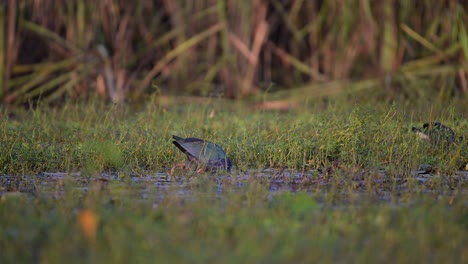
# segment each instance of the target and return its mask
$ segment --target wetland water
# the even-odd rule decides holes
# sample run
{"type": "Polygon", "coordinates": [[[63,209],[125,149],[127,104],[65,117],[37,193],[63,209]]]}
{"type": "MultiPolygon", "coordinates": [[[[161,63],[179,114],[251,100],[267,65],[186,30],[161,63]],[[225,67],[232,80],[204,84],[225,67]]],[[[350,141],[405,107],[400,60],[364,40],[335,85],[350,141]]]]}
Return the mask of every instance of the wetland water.
{"type": "Polygon", "coordinates": [[[303,172],[289,170],[265,169],[228,174],[194,175],[171,175],[167,173],[154,173],[141,176],[134,176],[104,173],[90,177],[85,177],[78,173],[45,172],[35,175],[0,176],[0,197],[12,194],[22,194],[35,196],[39,195],[54,198],[60,198],[67,190],[80,193],[87,193],[91,188],[110,193],[117,194],[139,200],[148,200],[157,204],[169,196],[184,199],[194,199],[199,195],[221,198],[230,192],[243,192],[254,184],[259,191],[268,192],[270,196],[286,192],[294,193],[299,192],[306,192],[320,197],[331,191],[337,193],[343,197],[339,201],[346,203],[348,196],[352,195],[354,200],[370,199],[376,202],[398,202],[398,196],[414,193],[450,196],[453,191],[467,193],[463,188],[458,188],[466,185],[468,181],[468,171],[458,171],[450,176],[443,176],[428,173],[424,170],[411,172],[411,176],[403,177],[389,177],[385,171],[374,172],[362,171],[340,175],[332,175],[311,170],[303,172]]]}

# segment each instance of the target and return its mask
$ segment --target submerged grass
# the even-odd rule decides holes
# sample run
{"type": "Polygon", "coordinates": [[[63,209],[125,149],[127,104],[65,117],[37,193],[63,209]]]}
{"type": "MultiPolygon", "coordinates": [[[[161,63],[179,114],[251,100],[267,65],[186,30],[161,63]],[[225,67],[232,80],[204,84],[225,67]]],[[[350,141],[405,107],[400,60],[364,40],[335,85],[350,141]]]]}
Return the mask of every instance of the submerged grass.
{"type": "Polygon", "coordinates": [[[339,99],[325,105],[308,103],[284,112],[253,110],[247,102],[211,101],[203,104],[163,107],[153,102],[135,109],[95,103],[69,104],[59,108],[40,108],[26,111],[2,109],[0,125],[0,169],[2,174],[0,186],[0,262],[96,262],[113,263],[158,261],[168,263],[216,261],[221,263],[294,262],[467,262],[468,220],[467,178],[458,172],[468,162],[466,134],[465,140],[446,149],[434,147],[418,140],[410,131],[411,126],[434,120],[443,122],[462,135],[468,128],[466,101],[453,102],[445,105],[408,104],[404,102],[352,105],[339,99]],[[231,174],[191,176],[180,172],[164,184],[155,180],[159,174],[168,172],[174,164],[186,159],[171,143],[172,134],[204,138],[222,145],[235,167],[231,174]],[[425,163],[432,167],[431,174],[421,181],[413,172],[425,163]],[[278,180],[293,186],[292,191],[272,191],[272,184],[278,180]],[[67,176],[49,177],[43,172],[68,172],[67,176]],[[267,168],[275,172],[272,177],[260,177],[262,170],[267,168]],[[293,178],[297,173],[304,175],[299,182],[293,178]]]}

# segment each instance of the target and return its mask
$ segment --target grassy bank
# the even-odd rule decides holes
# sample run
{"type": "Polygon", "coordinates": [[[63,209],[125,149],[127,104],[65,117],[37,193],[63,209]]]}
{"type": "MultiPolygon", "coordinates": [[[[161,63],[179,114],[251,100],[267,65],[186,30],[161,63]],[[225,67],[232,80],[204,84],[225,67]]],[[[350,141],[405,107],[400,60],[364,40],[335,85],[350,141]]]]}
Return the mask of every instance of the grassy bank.
{"type": "Polygon", "coordinates": [[[412,125],[421,126],[423,122],[437,120],[446,124],[462,135],[468,128],[466,100],[431,106],[424,103],[409,104],[404,102],[353,105],[340,100],[323,103],[303,102],[286,111],[255,110],[248,102],[219,101],[215,99],[192,105],[163,105],[156,101],[137,107],[106,105],[100,103],[68,104],[60,108],[37,108],[33,110],[2,109],[0,125],[0,171],[0,263],[35,262],[55,263],[88,261],[109,263],[138,262],[203,262],[212,261],[224,263],[255,262],[406,262],[468,262],[466,251],[468,223],[467,176],[461,170],[468,160],[465,140],[446,149],[433,147],[419,140],[409,131],[412,125]],[[179,171],[172,177],[165,175],[174,164],[186,159],[170,142],[173,135],[200,137],[219,143],[233,162],[233,172],[214,175],[179,171]],[[428,164],[432,169],[418,174],[421,164],[428,164]],[[275,183],[288,188],[274,189],[275,183]]]}
{"type": "Polygon", "coordinates": [[[365,104],[358,106],[349,106],[340,102],[299,106],[288,111],[256,111],[248,103],[212,100],[204,103],[180,106],[160,106],[151,103],[140,110],[101,104],[69,105],[55,109],[39,108],[33,111],[3,110],[0,127],[3,132],[0,136],[3,152],[0,158],[0,168],[3,173],[34,173],[46,171],[81,171],[98,172],[111,169],[130,172],[149,171],[165,171],[177,161],[184,160],[183,155],[171,144],[171,135],[202,137],[222,145],[238,170],[279,167],[301,170],[329,165],[333,161],[338,160],[348,165],[374,169],[383,167],[403,172],[422,163],[430,163],[444,169],[457,169],[458,163],[463,154],[459,143],[448,152],[420,142],[410,131],[411,126],[421,126],[423,122],[438,120],[448,125],[460,134],[467,130],[468,124],[465,118],[468,114],[463,100],[447,105],[420,106],[399,104],[365,104]]]}

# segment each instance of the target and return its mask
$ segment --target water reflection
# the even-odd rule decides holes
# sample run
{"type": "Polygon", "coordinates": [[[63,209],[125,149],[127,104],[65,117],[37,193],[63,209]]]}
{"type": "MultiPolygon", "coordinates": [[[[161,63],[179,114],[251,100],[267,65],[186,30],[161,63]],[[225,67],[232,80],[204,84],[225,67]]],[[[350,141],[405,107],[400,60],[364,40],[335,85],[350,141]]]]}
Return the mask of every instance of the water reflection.
{"type": "Polygon", "coordinates": [[[12,192],[34,195],[40,194],[56,198],[63,196],[66,188],[77,192],[88,193],[90,189],[116,193],[122,196],[128,196],[139,199],[154,199],[161,202],[167,196],[191,199],[199,195],[221,198],[228,192],[242,192],[254,185],[268,192],[272,195],[283,192],[293,192],[303,191],[312,193],[333,191],[346,196],[357,196],[364,198],[370,195],[379,197],[380,201],[391,201],[396,193],[402,194],[411,192],[426,193],[437,192],[448,193],[456,189],[464,194],[468,191],[464,187],[468,181],[468,171],[459,171],[450,176],[444,176],[429,174],[424,171],[415,171],[407,176],[389,177],[385,171],[372,172],[364,171],[353,172],[348,174],[332,175],[311,170],[307,171],[300,171],[273,169],[266,169],[262,170],[250,170],[233,174],[191,175],[171,175],[163,172],[144,175],[123,175],[105,172],[94,176],[84,176],[80,173],[45,172],[32,176],[27,175],[13,176],[6,175],[0,176],[0,197],[12,192]]]}

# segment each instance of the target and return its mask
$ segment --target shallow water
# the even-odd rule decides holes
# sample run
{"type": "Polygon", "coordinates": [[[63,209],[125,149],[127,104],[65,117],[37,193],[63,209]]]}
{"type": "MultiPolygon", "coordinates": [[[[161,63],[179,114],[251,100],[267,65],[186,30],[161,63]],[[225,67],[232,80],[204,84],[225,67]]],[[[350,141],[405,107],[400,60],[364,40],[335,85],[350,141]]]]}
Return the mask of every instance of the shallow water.
{"type": "Polygon", "coordinates": [[[385,171],[374,173],[363,171],[351,173],[347,177],[330,175],[311,170],[303,172],[274,169],[267,169],[263,170],[251,170],[235,174],[205,175],[204,182],[196,175],[176,175],[172,176],[166,173],[155,173],[142,176],[132,176],[109,173],[104,173],[91,177],[84,177],[79,173],[45,172],[35,175],[0,176],[0,197],[7,195],[18,194],[43,195],[56,198],[63,196],[66,189],[84,193],[88,192],[92,188],[107,191],[111,185],[113,190],[117,189],[120,195],[145,200],[154,199],[156,203],[164,200],[167,196],[191,199],[201,195],[216,198],[222,198],[228,192],[241,192],[245,191],[255,184],[272,196],[284,192],[296,192],[301,191],[313,194],[325,194],[331,190],[342,196],[342,202],[347,200],[347,196],[359,197],[359,199],[366,199],[370,197],[374,200],[385,202],[395,201],[395,196],[411,193],[435,193],[439,195],[449,195],[453,192],[468,194],[468,171],[459,171],[451,176],[441,176],[429,174],[424,171],[413,171],[409,177],[389,177],[385,171]]]}

